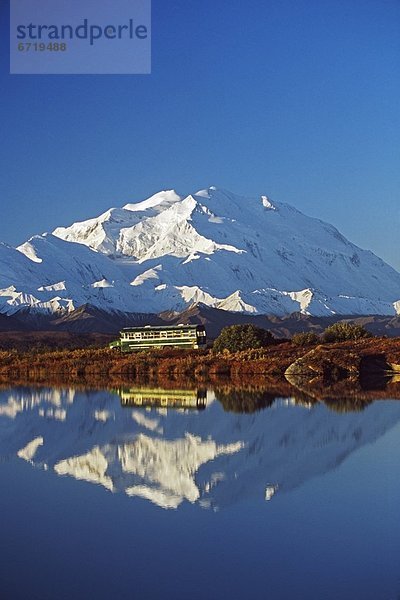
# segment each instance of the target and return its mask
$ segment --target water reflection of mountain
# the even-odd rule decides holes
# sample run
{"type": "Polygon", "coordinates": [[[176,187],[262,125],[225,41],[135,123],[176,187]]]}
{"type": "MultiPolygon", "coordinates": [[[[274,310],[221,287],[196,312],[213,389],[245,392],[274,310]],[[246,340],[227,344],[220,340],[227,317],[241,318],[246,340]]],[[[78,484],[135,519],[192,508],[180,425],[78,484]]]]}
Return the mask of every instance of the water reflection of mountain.
{"type": "Polygon", "coordinates": [[[146,498],[163,508],[176,508],[185,500],[205,507],[220,508],[247,498],[265,500],[281,494],[333,469],[360,447],[377,439],[400,421],[400,402],[382,401],[369,405],[363,411],[340,414],[331,411],[321,404],[298,406],[294,399],[275,400],[269,408],[248,414],[225,412],[211,391],[207,392],[206,410],[170,410],[164,407],[121,407],[120,396],[104,391],[77,392],[72,389],[13,388],[0,394],[0,455],[3,459],[17,456],[37,466],[104,486],[108,490],[146,498]]]}

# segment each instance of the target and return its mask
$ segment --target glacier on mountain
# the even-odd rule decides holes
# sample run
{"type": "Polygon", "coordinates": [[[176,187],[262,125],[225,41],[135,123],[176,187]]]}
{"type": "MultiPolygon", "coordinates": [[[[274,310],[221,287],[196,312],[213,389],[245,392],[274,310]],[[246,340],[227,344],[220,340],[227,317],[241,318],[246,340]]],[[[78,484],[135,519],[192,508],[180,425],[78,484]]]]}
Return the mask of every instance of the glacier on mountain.
{"type": "Polygon", "coordinates": [[[97,217],[33,237],[16,249],[0,243],[0,312],[11,314],[24,306],[43,312],[65,312],[87,303],[109,311],[144,312],[179,311],[198,303],[224,310],[236,312],[284,315],[296,312],[321,316],[336,314],[375,314],[394,315],[400,313],[400,274],[370,251],[362,250],[344,238],[335,227],[317,219],[306,216],[293,207],[273,201],[265,195],[258,198],[240,196],[212,187],[183,197],[171,190],[157,193],[146,200],[111,209],[97,217]]]}

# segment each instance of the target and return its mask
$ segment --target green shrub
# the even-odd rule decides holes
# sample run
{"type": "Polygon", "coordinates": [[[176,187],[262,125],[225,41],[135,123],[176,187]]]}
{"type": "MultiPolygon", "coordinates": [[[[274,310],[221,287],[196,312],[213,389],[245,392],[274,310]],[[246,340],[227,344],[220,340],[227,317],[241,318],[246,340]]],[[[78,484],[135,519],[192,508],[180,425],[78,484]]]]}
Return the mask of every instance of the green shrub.
{"type": "Polygon", "coordinates": [[[294,334],[291,340],[294,345],[301,346],[314,345],[320,342],[320,339],[318,335],[312,332],[301,332],[294,334]]]}
{"type": "Polygon", "coordinates": [[[215,341],[213,347],[214,352],[222,352],[226,350],[230,352],[237,352],[257,348],[261,348],[270,345],[274,342],[274,338],[270,331],[255,326],[251,324],[245,324],[243,325],[235,325],[224,327],[218,337],[215,341]]]}
{"type": "Polygon", "coordinates": [[[337,322],[326,329],[323,334],[323,341],[328,343],[333,342],[338,342],[352,340],[357,340],[372,337],[372,334],[363,327],[359,325],[354,324],[345,322],[337,322]]]}

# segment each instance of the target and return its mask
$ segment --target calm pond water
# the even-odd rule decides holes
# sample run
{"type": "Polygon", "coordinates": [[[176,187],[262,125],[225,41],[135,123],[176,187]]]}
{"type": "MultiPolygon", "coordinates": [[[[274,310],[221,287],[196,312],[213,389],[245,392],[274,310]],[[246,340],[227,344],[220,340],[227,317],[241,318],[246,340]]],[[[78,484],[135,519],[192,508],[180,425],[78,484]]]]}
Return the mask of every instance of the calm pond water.
{"type": "Polygon", "coordinates": [[[0,391],[0,537],[1,541],[0,592],[1,600],[123,599],[328,599],[397,600],[400,596],[400,401],[378,401],[357,412],[335,412],[321,403],[297,405],[293,399],[273,399],[258,394],[250,398],[250,405],[259,411],[241,414],[241,400],[228,392],[126,388],[118,392],[19,387],[0,391]]]}

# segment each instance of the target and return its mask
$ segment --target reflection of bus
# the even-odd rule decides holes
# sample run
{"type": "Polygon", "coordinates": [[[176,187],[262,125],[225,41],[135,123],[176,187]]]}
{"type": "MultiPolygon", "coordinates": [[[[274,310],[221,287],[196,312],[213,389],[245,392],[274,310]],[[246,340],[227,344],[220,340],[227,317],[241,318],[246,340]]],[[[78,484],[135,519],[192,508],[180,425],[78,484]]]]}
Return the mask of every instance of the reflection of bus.
{"type": "Polygon", "coordinates": [[[153,348],[173,347],[186,348],[192,348],[196,349],[206,345],[206,334],[204,326],[200,325],[181,325],[175,326],[157,326],[131,327],[122,329],[120,333],[120,338],[110,343],[109,346],[112,349],[118,349],[122,352],[127,352],[138,351],[153,348]]]}
{"type": "Polygon", "coordinates": [[[175,389],[168,390],[160,388],[143,388],[137,387],[127,388],[123,387],[116,390],[121,399],[122,406],[155,407],[196,409],[201,410],[205,409],[207,400],[206,399],[207,394],[206,389],[197,389],[193,390],[175,389]]]}

